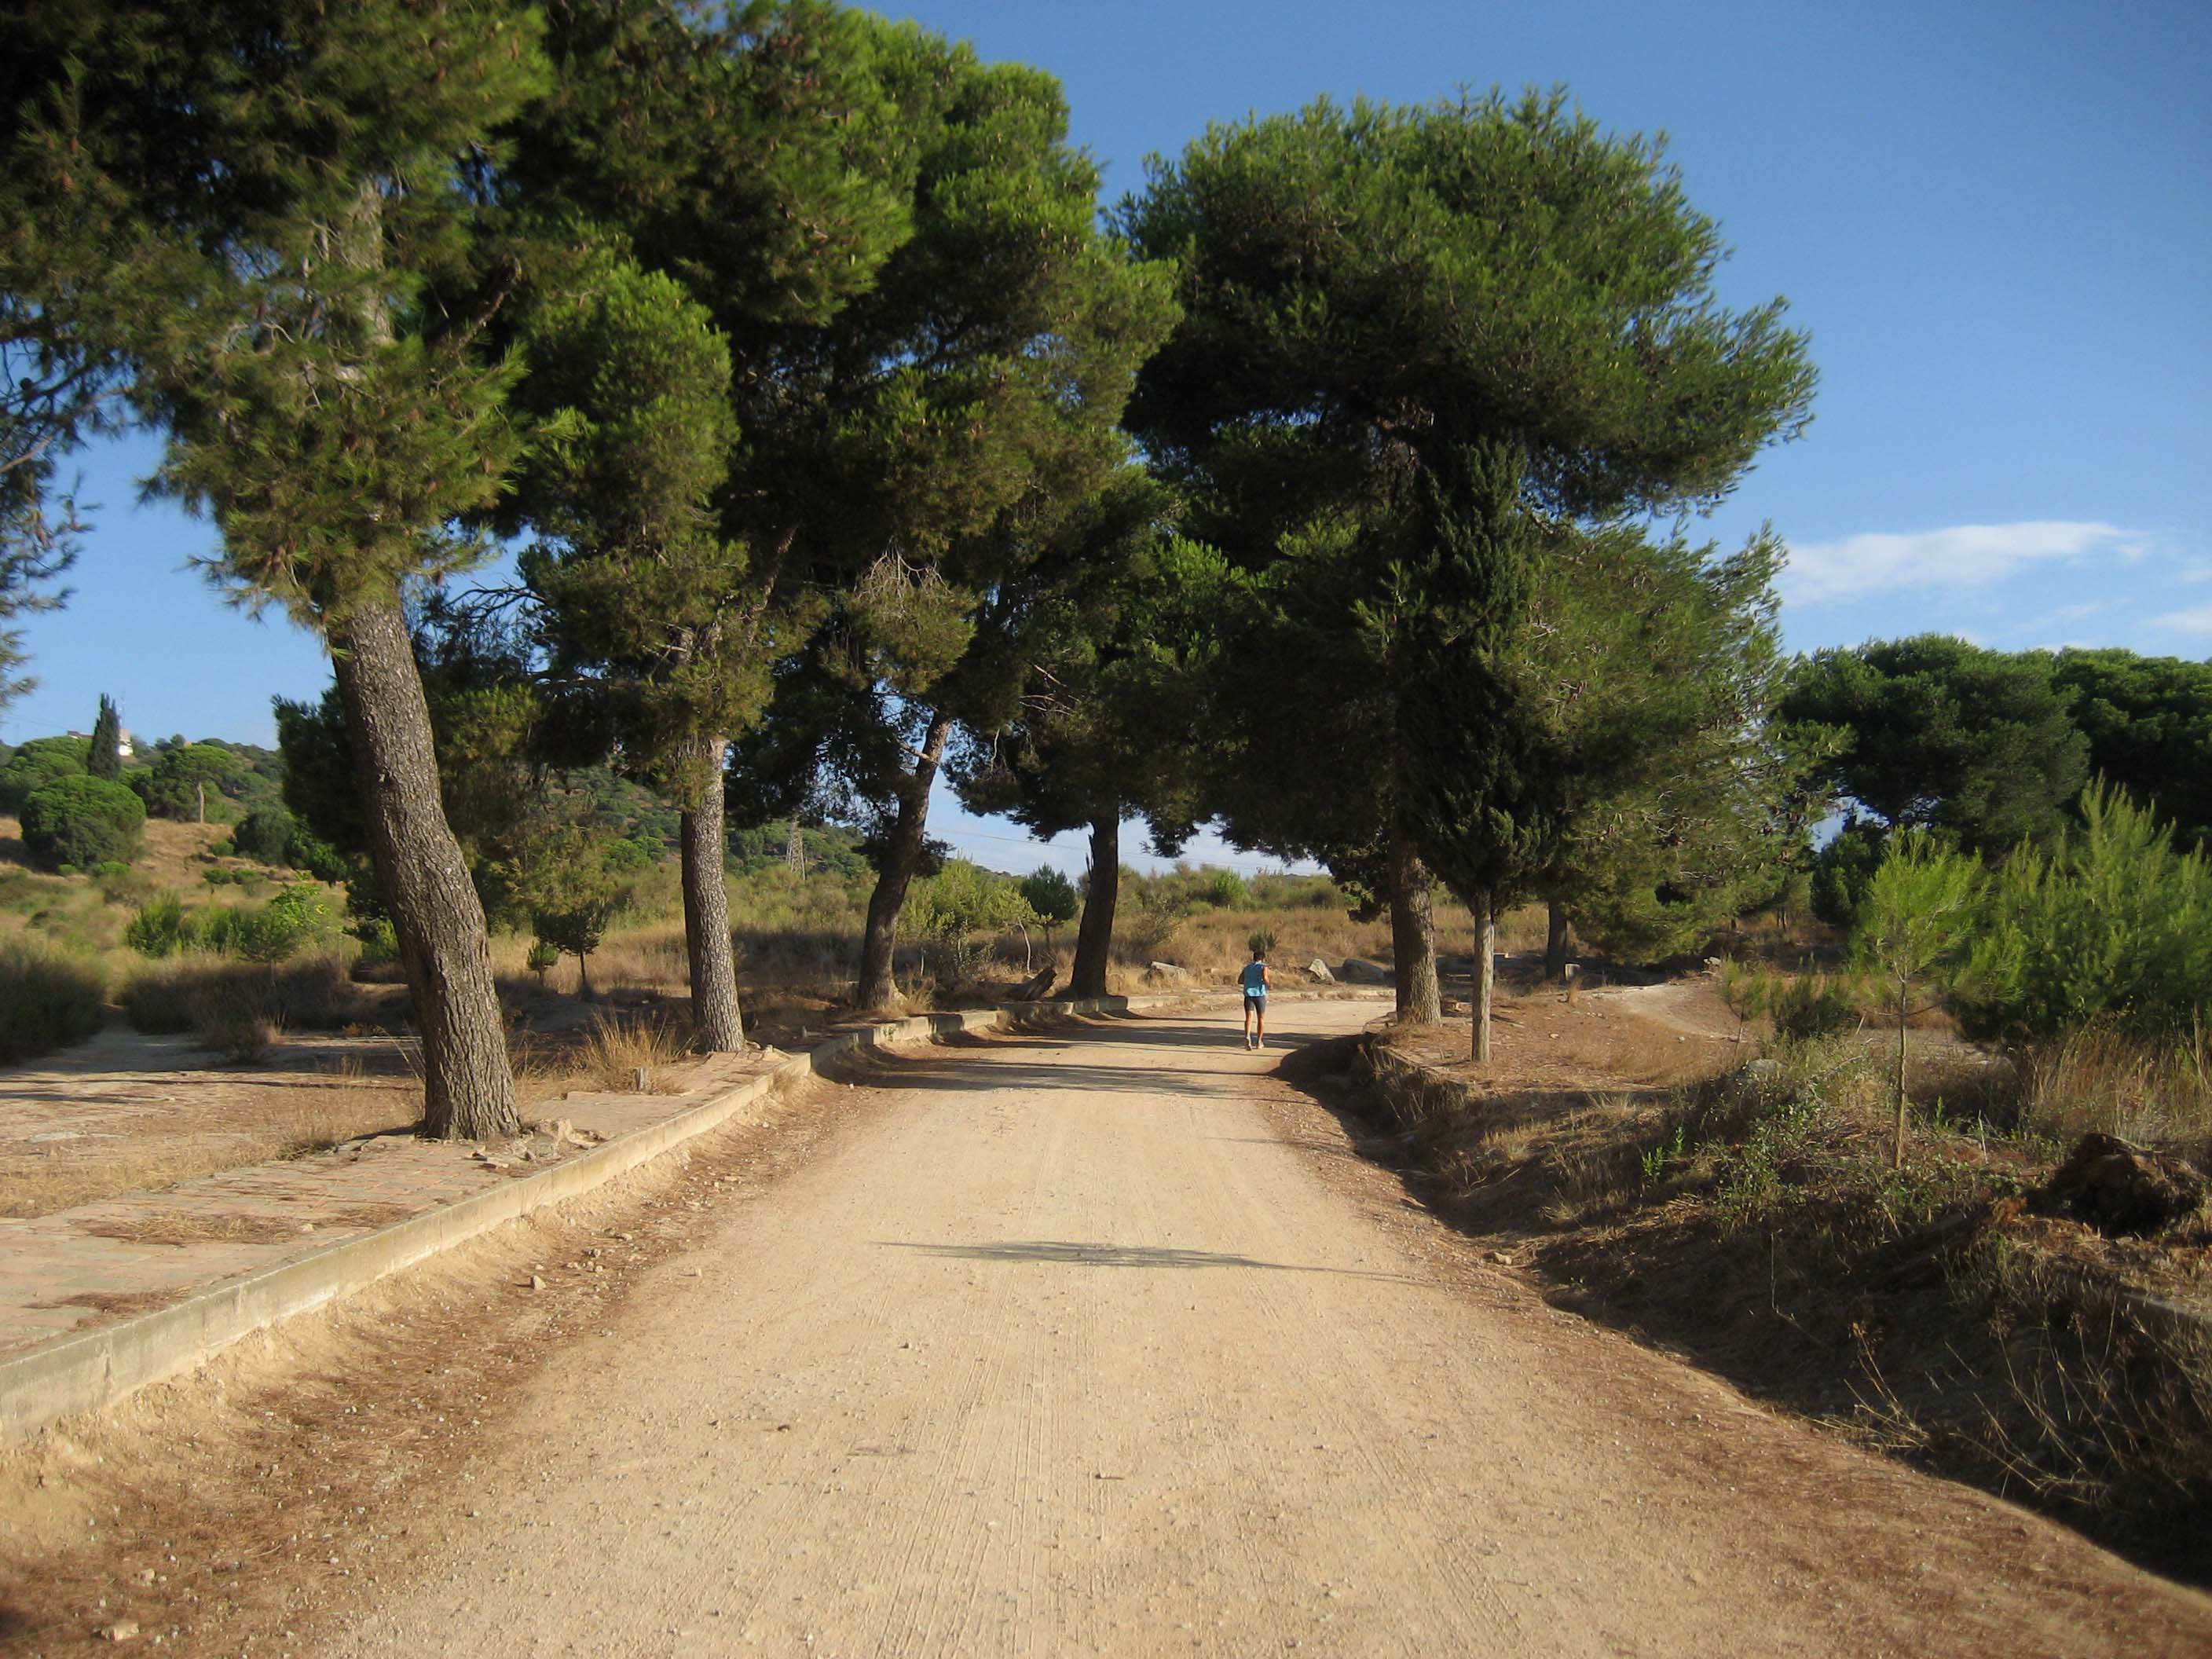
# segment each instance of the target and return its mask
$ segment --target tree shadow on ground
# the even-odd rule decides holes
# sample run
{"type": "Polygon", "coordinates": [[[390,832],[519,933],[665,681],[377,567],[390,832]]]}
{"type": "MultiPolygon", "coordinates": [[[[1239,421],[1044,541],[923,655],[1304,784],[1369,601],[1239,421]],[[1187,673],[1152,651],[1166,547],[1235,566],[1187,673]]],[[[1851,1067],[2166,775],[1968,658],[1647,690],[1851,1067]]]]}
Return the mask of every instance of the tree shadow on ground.
{"type": "Polygon", "coordinates": [[[901,1249],[944,1259],[994,1261],[1080,1267],[1188,1269],[1218,1267],[1319,1273],[1402,1283],[1418,1282],[1404,1275],[1365,1269],[1269,1261],[1235,1254],[1182,1248],[1067,1241],[1001,1241],[956,1245],[877,1239],[878,1247],[901,1249]]]}

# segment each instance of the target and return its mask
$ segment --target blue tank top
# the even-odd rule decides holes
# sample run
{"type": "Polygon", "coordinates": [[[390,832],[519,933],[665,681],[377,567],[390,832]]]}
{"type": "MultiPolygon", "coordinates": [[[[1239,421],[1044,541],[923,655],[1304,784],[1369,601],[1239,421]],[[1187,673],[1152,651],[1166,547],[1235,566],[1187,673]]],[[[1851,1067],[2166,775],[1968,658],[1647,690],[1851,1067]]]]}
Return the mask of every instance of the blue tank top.
{"type": "Polygon", "coordinates": [[[1250,996],[1265,997],[1267,994],[1265,977],[1267,970],[1264,963],[1255,961],[1247,965],[1243,971],[1242,981],[1244,994],[1250,996]]]}

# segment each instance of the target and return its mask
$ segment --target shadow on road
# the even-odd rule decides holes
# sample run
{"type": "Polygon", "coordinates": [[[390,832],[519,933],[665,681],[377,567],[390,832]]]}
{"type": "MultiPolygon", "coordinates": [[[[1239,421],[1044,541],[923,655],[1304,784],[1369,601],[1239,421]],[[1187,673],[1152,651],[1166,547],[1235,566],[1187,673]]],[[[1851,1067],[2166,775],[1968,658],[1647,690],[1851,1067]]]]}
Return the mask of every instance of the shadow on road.
{"type": "Polygon", "coordinates": [[[906,1249],[945,1259],[1000,1261],[1092,1267],[1172,1268],[1231,1267],[1322,1273],[1402,1283],[1419,1282],[1404,1275],[1361,1269],[1266,1261],[1243,1255],[1188,1249],[1060,1241],[1004,1241],[970,1244],[947,1244],[877,1240],[878,1247],[906,1249]]]}
{"type": "Polygon", "coordinates": [[[1245,1051],[1235,1026],[1115,1020],[1095,1024],[1084,1020],[1079,1036],[1054,1036],[1048,1028],[1026,1030],[1017,1037],[953,1035],[919,1048],[860,1050],[828,1062],[823,1070],[830,1079],[877,1088],[963,1092],[1002,1089],[1221,1097],[1226,1080],[1247,1073],[1244,1065],[1204,1070],[1042,1059],[1026,1063],[1016,1057],[1024,1054],[1063,1055],[1080,1046],[1088,1052],[1118,1047],[1212,1049],[1227,1055],[1244,1054],[1255,1076],[1328,1036],[1293,1033],[1269,1036],[1266,1050],[1245,1051]]]}

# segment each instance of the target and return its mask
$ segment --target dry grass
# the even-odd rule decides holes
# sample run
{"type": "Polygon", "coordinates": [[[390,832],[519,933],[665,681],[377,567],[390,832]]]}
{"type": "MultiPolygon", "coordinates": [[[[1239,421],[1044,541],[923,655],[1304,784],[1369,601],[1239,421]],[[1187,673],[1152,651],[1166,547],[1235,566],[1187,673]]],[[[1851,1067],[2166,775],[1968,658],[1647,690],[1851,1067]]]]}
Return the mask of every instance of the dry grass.
{"type": "Polygon", "coordinates": [[[157,885],[187,890],[202,885],[201,871],[215,863],[245,868],[251,861],[234,858],[213,858],[208,852],[212,844],[229,837],[235,825],[201,824],[154,818],[146,821],[140,854],[133,862],[132,869],[151,878],[157,885]]]}
{"type": "Polygon", "coordinates": [[[364,1134],[406,1128],[422,1119],[422,1091],[409,1083],[376,1081],[351,1070],[334,1079],[300,1079],[297,1085],[227,1090],[220,1074],[211,1074],[190,1116],[180,1122],[173,1112],[161,1112],[122,1139],[89,1134],[77,1139],[37,1145],[15,1139],[0,1149],[0,1217],[37,1217],[127,1193],[160,1190],[232,1168],[301,1156],[364,1134]]]}
{"type": "MultiPolygon", "coordinates": [[[[1133,909],[1117,914],[1115,954],[1123,963],[1139,968],[1154,958],[1171,961],[1200,976],[1228,981],[1250,957],[1249,938],[1257,930],[1275,935],[1269,958],[1279,969],[1298,969],[1317,957],[1334,964],[1348,957],[1364,957],[1389,964],[1393,952],[1388,916],[1365,923],[1352,921],[1340,906],[1208,909],[1174,919],[1133,909]]],[[[1472,945],[1472,915],[1456,904],[1439,902],[1434,914],[1437,949],[1444,956],[1463,955],[1472,945]]],[[[1545,930],[1544,912],[1534,908],[1513,913],[1500,929],[1500,950],[1528,948],[1509,941],[1509,935],[1532,934],[1536,948],[1541,948],[1545,930]]]]}
{"type": "Polygon", "coordinates": [[[124,986],[119,1000],[133,1027],[149,1033],[198,1032],[217,1051],[254,1060],[283,1029],[336,1030],[389,1019],[398,1005],[387,991],[356,985],[349,976],[350,951],[337,948],[301,955],[282,963],[262,966],[196,951],[143,964],[124,986]]]}
{"type": "Polygon", "coordinates": [[[1656,1087],[1675,1087],[1707,1080],[1734,1068],[1746,1057],[1745,1050],[1735,1043],[1669,1030],[1632,1015],[1560,1018],[1559,1053],[1571,1063],[1620,1081],[1656,1087]]]}
{"type": "Polygon", "coordinates": [[[182,1247],[194,1243],[211,1242],[264,1243],[294,1239],[301,1235],[301,1222],[268,1215],[179,1213],[128,1218],[100,1218],[77,1223],[77,1230],[88,1235],[137,1243],[155,1243],[182,1247]]]}
{"type": "Polygon", "coordinates": [[[2021,1066],[2026,1087],[2020,1116],[2022,1127],[2033,1133],[2068,1140],[2094,1131],[2145,1143],[2212,1148],[2212,1034],[2200,1025],[2188,1038],[2163,1049],[2113,1031],[2091,1029],[2028,1052],[2021,1066]]]}
{"type": "Polygon", "coordinates": [[[603,1010],[589,1026],[570,1036],[528,1038],[513,1046],[518,1094],[525,1107],[538,1107],[576,1090],[617,1093],[682,1093],[698,1058],[689,1051],[689,1037],[682,1022],[665,1014],[627,1014],[603,1010]]]}
{"type": "MultiPolygon", "coordinates": [[[[1413,1071],[1372,1038],[1350,1060],[1374,1118],[1401,1132],[1377,1144],[1419,1169],[1462,1226],[1534,1263],[1571,1306],[1687,1348],[1735,1380],[1922,1462],[2050,1510],[2169,1571],[2212,1577],[2201,1522],[2212,1493],[2212,1346],[2201,1316],[2209,1227],[2201,1216],[2152,1239],[2111,1239],[2022,1206],[2059,1147],[2037,1133],[2006,1140],[2001,1125],[2007,1102],[2028,1129],[2071,1112],[2074,1125],[2155,1137],[2193,1122],[2197,1045],[2160,1055],[2106,1037],[2077,1042],[2015,1063],[1939,1036],[1917,1044],[1911,1087],[1925,1108],[1903,1170],[1891,1170],[1886,1127],[1891,1075],[1883,1038],[1848,1030],[1820,1039],[1772,1042],[1752,1066],[1686,1086],[1581,1095],[1413,1071]]],[[[1664,1070],[1673,1033],[1636,1035],[1630,1025],[1593,1050],[1617,1076],[1641,1048],[1664,1070]]],[[[1547,1021],[1514,1030],[1524,1057],[1547,1021]]]]}

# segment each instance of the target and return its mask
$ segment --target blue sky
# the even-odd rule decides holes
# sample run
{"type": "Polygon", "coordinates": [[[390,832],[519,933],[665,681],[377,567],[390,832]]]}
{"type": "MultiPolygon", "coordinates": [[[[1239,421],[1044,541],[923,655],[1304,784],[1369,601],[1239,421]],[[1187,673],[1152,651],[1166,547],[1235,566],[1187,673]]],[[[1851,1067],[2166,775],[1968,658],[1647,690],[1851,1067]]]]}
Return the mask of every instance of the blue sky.
{"type": "MultiPolygon", "coordinates": [[[[1419,102],[1455,88],[1561,84],[1607,129],[1667,134],[1691,201],[1719,221],[1735,253],[1719,281],[1731,304],[1786,295],[1822,374],[1813,428],[1800,443],[1769,454],[1698,534],[1732,543],[1770,520],[1793,550],[1784,582],[1785,638],[1797,650],[1936,629],[2005,649],[2081,643],[2204,659],[2212,650],[2212,15],[2202,0],[1821,4],[1373,0],[1358,8],[1303,0],[936,0],[880,8],[1061,77],[1076,137],[1104,165],[1107,200],[1141,185],[1146,154],[1176,152],[1209,122],[1293,108],[1320,94],[1419,102]]],[[[210,533],[164,507],[131,508],[151,452],[141,444],[83,456],[88,498],[105,504],[64,612],[31,621],[27,640],[42,685],[0,721],[9,741],[89,722],[98,692],[117,694],[134,731],[270,741],[270,696],[313,696],[328,678],[319,647],[278,616],[258,623],[231,611],[185,564],[210,533]]],[[[995,867],[1081,866],[1079,846],[1036,847],[1013,825],[968,820],[940,799],[932,828],[995,867]]],[[[1261,868],[1264,859],[1200,847],[1193,854],[1261,868]]]]}

